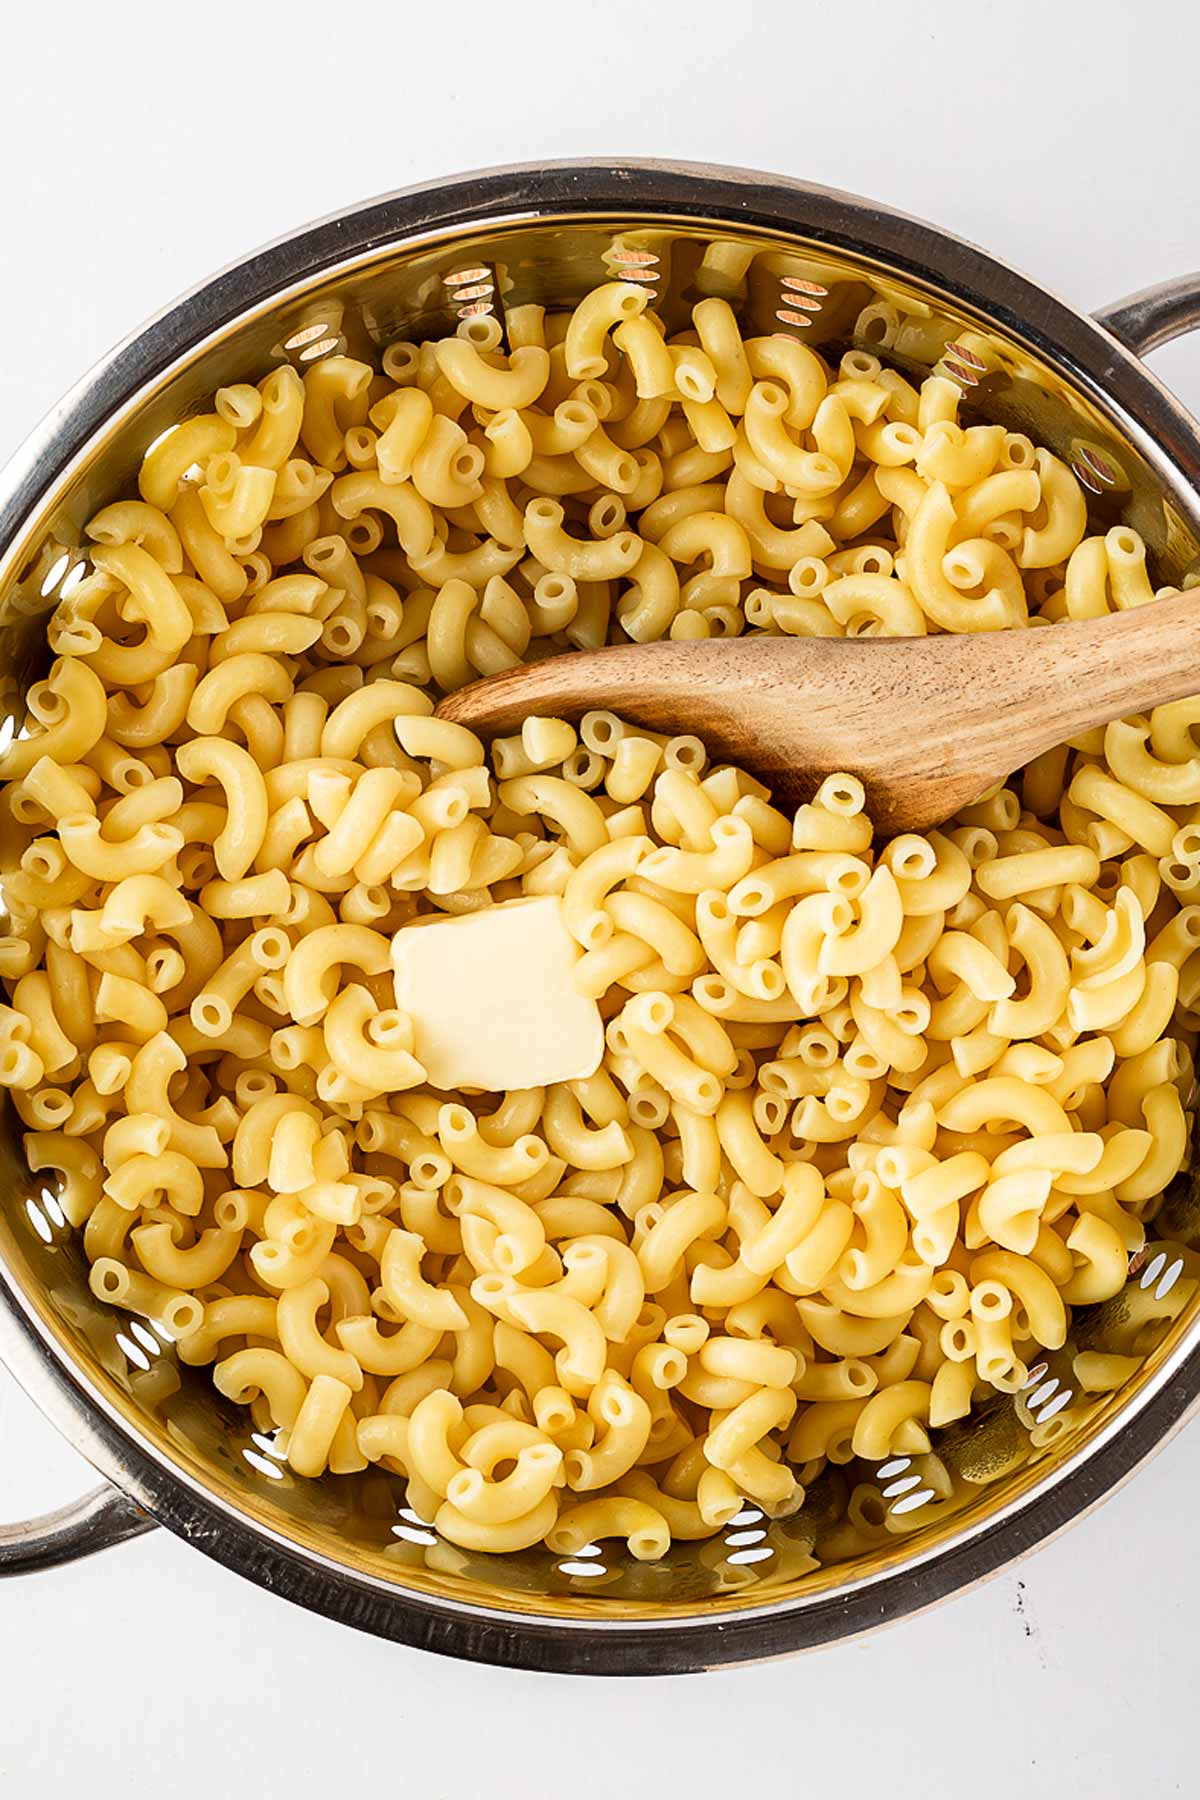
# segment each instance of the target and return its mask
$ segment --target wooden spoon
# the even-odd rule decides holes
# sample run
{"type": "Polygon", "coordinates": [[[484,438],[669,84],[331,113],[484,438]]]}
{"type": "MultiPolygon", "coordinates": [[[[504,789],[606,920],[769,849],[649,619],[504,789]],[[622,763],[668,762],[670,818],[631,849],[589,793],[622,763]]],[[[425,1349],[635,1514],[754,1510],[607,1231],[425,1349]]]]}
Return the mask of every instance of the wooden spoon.
{"type": "Polygon", "coordinates": [[[766,636],[622,646],[555,657],[503,672],[464,687],[442,701],[436,712],[486,737],[517,730],[529,715],[575,718],[602,708],[654,731],[696,734],[713,753],[761,774],[783,806],[796,806],[832,771],[851,771],[862,779],[875,826],[883,834],[923,830],[946,819],[1042,752],[1099,724],[1200,691],[1200,588],[1101,619],[994,633],[901,638],[801,638],[766,636]]]}

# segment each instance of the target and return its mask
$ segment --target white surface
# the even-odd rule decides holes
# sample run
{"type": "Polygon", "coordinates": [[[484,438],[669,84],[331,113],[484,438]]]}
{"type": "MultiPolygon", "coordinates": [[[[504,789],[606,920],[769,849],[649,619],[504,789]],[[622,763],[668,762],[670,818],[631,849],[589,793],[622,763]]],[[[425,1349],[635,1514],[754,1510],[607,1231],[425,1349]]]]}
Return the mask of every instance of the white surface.
{"type": "MultiPolygon", "coordinates": [[[[108,343],[179,291],[266,238],[374,192],[465,167],[565,155],[657,154],[770,167],[875,196],[977,240],[1085,308],[1200,263],[1195,187],[1200,145],[1194,88],[1200,25],[1192,0],[956,0],[811,0],[805,5],[614,0],[406,6],[401,3],[163,6],[67,3],[5,8],[0,207],[0,458],[108,343]]],[[[1027,1796],[1194,1792],[1193,1673],[1200,1574],[1194,1521],[1200,1435],[1194,1428],[1093,1519],[990,1587],[880,1636],[801,1660],[683,1681],[587,1684],[446,1663],[369,1640],[292,1609],[162,1535],[0,1590],[0,1793],[95,1800],[304,1795],[366,1785],[426,1800],[592,1800],[593,1796],[790,1794],[1027,1796]]],[[[48,1506],[89,1485],[90,1475],[0,1371],[0,1516],[48,1506]]],[[[1193,406],[1200,406],[1200,340],[1161,352],[1156,367],[1193,406]]]]}

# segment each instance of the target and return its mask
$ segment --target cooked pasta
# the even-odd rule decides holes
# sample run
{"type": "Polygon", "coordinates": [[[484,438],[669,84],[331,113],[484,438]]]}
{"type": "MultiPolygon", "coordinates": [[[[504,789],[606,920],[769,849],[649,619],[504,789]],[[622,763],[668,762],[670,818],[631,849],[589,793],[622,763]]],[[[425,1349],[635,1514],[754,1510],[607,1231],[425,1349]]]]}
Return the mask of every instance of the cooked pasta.
{"type": "MultiPolygon", "coordinates": [[[[840,636],[1017,627],[1152,601],[1142,542],[1126,527],[1091,537],[1074,475],[1049,452],[958,416],[959,389],[935,375],[917,393],[860,350],[833,366],[789,336],[745,339],[726,301],[702,300],[691,332],[668,334],[637,284],[612,282],[562,318],[518,308],[510,339],[479,318],[436,346],[390,345],[376,369],[343,355],[232,387],[148,450],[138,488],[92,521],[92,569],[53,614],[51,672],[28,693],[29,726],[1,755],[5,903],[0,1074],[26,1127],[30,1167],[58,1172],[98,1297],[154,1319],[307,1477],[380,1466],[407,1479],[410,1504],[464,1549],[571,1551],[610,1535],[643,1560],[720,1530],[747,1498],[775,1518],[795,1511],[825,1462],[929,1452],[932,1432],[1026,1381],[1030,1363],[1067,1343],[1072,1308],[1113,1296],[1188,1148],[1192,1061],[1200,1010],[1200,775],[1195,702],[1176,702],[1048,756],[929,835],[876,843],[854,775],[835,776],[790,817],[752,776],[602,712],[574,724],[538,718],[492,745],[432,716],[439,695],[495,670],[574,647],[757,631],[840,636]],[[484,1093],[434,1088],[394,982],[393,938],[416,920],[476,913],[531,896],[561,906],[579,992],[599,1004],[604,1044],[594,1073],[484,1093]]],[[[1127,1359],[1084,1351],[1075,1362],[1088,1392],[1118,1384],[1127,1359]]]]}

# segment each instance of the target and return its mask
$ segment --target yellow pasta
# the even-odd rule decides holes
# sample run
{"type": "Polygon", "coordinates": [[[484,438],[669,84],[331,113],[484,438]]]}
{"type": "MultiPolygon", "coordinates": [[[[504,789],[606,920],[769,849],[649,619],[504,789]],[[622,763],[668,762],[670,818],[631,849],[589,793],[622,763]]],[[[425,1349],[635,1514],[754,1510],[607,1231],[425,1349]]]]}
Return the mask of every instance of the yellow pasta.
{"type": "MultiPolygon", "coordinates": [[[[610,282],[568,315],[510,308],[508,340],[481,314],[435,345],[392,344],[379,370],[339,353],[230,387],[150,448],[133,495],[114,499],[89,524],[91,570],[50,621],[50,674],[28,691],[29,727],[0,756],[7,808],[0,1075],[24,1121],[29,1167],[55,1176],[99,1298],[154,1319],[308,1478],[382,1465],[452,1545],[499,1552],[539,1545],[566,1557],[609,1535],[646,1561],[723,1528],[747,1498],[774,1518],[796,1510],[821,1466],[928,1453],[932,1436],[1070,1341],[1072,1310],[1114,1296],[1187,1149],[1200,948],[1199,702],[1179,701],[1061,748],[936,831],[877,843],[857,779],[838,774],[789,816],[743,771],[709,766],[706,747],[592,712],[575,724],[536,717],[492,744],[432,715],[442,692],[562,648],[761,630],[832,636],[1014,628],[1151,602],[1144,544],[1124,525],[1089,538],[1083,494],[1066,464],[1001,427],[958,422],[959,386],[940,375],[916,388],[860,350],[837,367],[789,336],[743,339],[736,306],[712,294],[669,336],[641,283],[610,282]],[[393,979],[392,939],[403,927],[527,899],[554,900],[605,1029],[598,1067],[481,1092],[433,1087],[393,979]]],[[[1081,1350],[1074,1367],[1086,1392],[1119,1386],[1129,1359],[1081,1350]]],[[[850,1518],[871,1522],[858,1478],[850,1518]]]]}

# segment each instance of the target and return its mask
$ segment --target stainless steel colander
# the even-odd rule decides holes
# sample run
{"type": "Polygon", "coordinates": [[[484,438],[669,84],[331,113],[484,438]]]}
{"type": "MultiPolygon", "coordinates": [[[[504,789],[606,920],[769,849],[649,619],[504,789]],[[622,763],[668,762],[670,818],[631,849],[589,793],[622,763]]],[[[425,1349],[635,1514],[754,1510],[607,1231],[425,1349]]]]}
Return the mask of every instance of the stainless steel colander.
{"type": "MultiPolygon", "coordinates": [[[[1033,1371],[1030,1386],[939,1435],[931,1457],[829,1466],[795,1517],[771,1523],[749,1506],[711,1543],[675,1545],[662,1564],[636,1564],[596,1547],[566,1560],[542,1550],[489,1559],[446,1545],[407,1504],[402,1481],[378,1470],[311,1484],[294,1477],[201,1371],[180,1367],[160,1335],[96,1302],[52,1188],[27,1170],[11,1113],[0,1136],[0,1355],[108,1484],[52,1516],[0,1529],[0,1573],[21,1573],[87,1554],[161,1523],[262,1586],[378,1635],[462,1656],[540,1669],[602,1673],[682,1671],[818,1645],[916,1610],[992,1572],[1080,1515],[1145,1459],[1183,1421],[1199,1395],[1200,1201],[1184,1176],[1168,1195],[1120,1296],[1076,1313],[1070,1342],[1033,1371]],[[1117,1394],[1088,1393],[1078,1378],[1076,1355],[1097,1348],[1135,1357],[1138,1367],[1117,1394]]],[[[567,307],[611,275],[644,282],[674,329],[705,294],[727,297],[750,333],[791,333],[831,354],[857,343],[922,376],[932,368],[958,382],[971,413],[1027,432],[1069,461],[1088,494],[1094,530],[1124,521],[1144,535],[1161,582],[1200,567],[1200,428],[1142,366],[1137,355],[1200,323],[1200,274],[1146,292],[1090,321],[966,243],[862,200],[747,171],[680,165],[571,163],[470,175],[384,198],[294,235],[220,274],[121,345],[61,403],[0,477],[0,713],[19,719],[24,690],[46,667],[45,613],[78,576],[81,524],[131,484],[146,446],[225,383],[255,378],[284,358],[301,367],[334,351],[370,356],[393,339],[446,333],[460,317],[532,301],[567,307]]]]}

